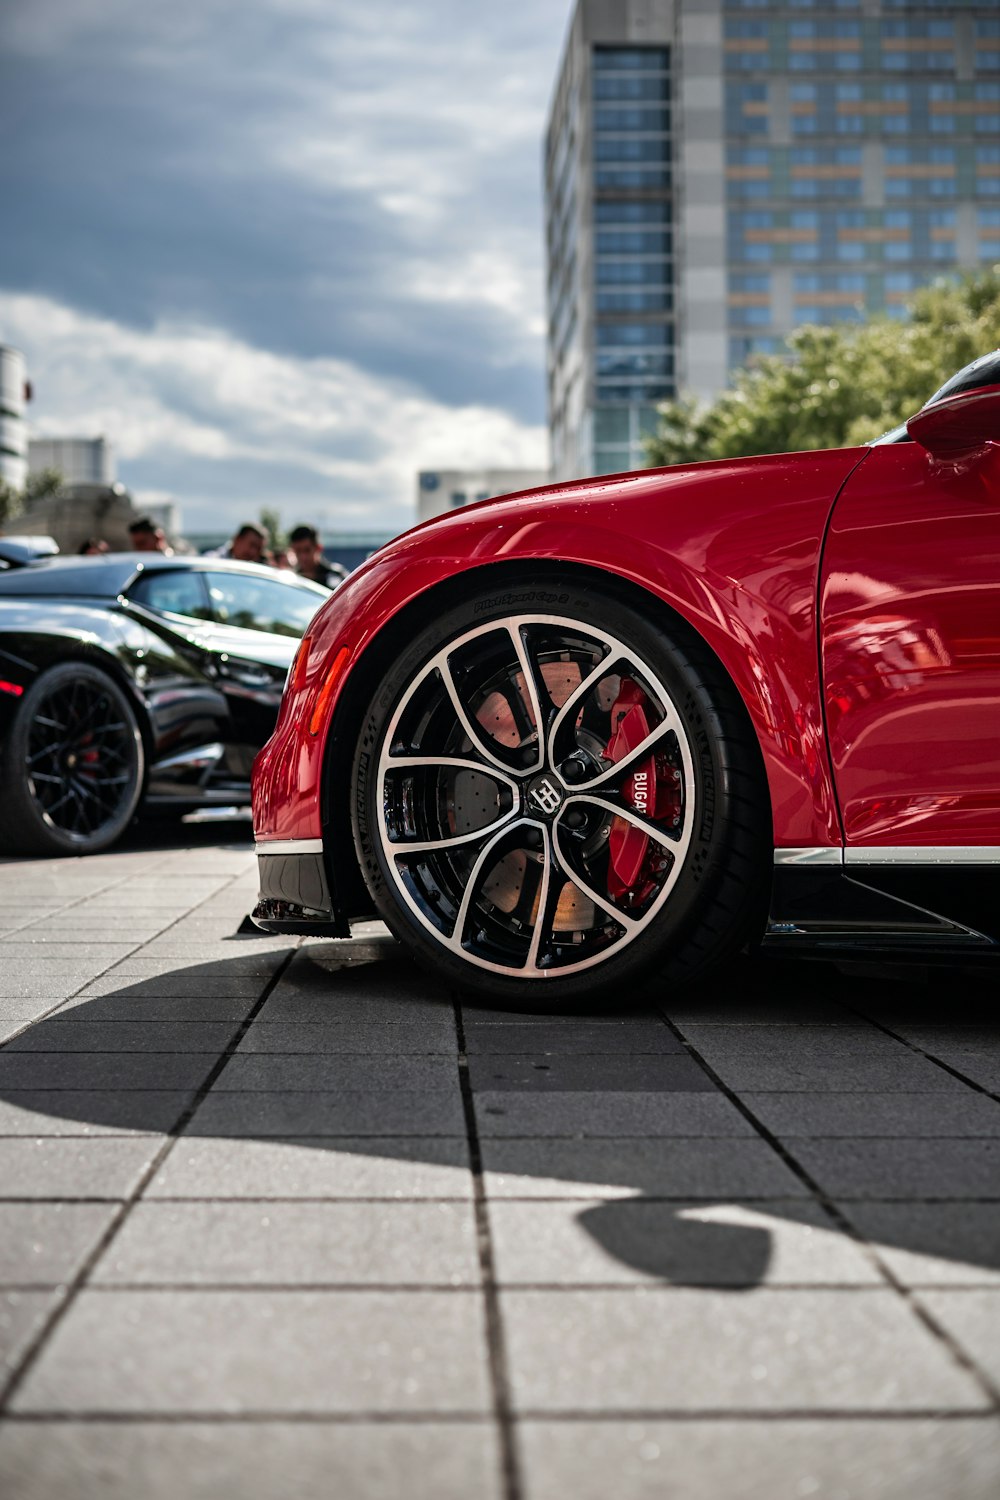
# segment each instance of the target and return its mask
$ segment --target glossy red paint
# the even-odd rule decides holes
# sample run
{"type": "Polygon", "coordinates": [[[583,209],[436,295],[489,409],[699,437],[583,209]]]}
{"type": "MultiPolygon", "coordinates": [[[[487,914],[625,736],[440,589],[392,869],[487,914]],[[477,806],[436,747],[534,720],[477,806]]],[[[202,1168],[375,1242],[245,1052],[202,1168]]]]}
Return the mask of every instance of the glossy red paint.
{"type": "MultiPolygon", "coordinates": [[[[254,779],[254,817],[257,840],[321,836],[320,789],[328,729],[312,738],[306,730],[327,671],[342,646],[349,650],[341,688],[363,657],[385,649],[379,635],[396,616],[460,573],[489,599],[509,597],[513,609],[529,604],[558,613],[558,600],[521,584],[526,564],[541,562],[589,569],[598,588],[602,574],[614,575],[675,609],[704,639],[720,658],[746,705],[761,744],[771,795],[777,846],[840,844],[840,830],[820,706],[816,605],[820,546],[840,486],[870,450],[848,449],[728,461],[588,480],[481,503],[418,527],[381,551],[337,590],[311,626],[312,643],[307,662],[285,694],[275,734],[256,760],[254,779]]],[[[339,722],[335,698],[331,705],[332,733],[356,739],[360,725],[339,722]]]]}
{"type": "MultiPolygon", "coordinates": [[[[980,418],[949,412],[950,431],[963,430],[963,458],[944,462],[915,443],[874,448],[846,487],[835,509],[824,557],[821,607],[829,738],[848,845],[1000,845],[1000,446],[982,440],[984,403],[966,395],[940,405],[978,407],[980,418]]],[[[942,429],[936,428],[929,438],[939,449],[942,429]]],[[[928,434],[922,417],[909,428],[928,434]]]]}
{"type": "Polygon", "coordinates": [[[987,386],[974,391],[943,399],[923,409],[907,422],[907,431],[912,438],[936,458],[950,460],[972,455],[991,441],[1000,440],[1000,386],[987,386]]]}

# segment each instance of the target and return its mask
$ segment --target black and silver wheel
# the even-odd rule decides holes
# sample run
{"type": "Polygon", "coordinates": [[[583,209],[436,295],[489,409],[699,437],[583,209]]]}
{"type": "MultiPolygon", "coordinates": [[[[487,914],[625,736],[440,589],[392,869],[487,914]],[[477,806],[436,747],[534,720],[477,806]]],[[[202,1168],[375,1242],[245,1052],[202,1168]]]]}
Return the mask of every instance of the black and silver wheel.
{"type": "Polygon", "coordinates": [[[363,871],[378,909],[397,935],[440,972],[489,996],[544,1004],[584,997],[654,971],[686,978],[746,940],[761,907],[770,822],[757,745],[731,687],[705,649],[682,629],[669,636],[621,603],[573,588],[558,587],[558,607],[509,613],[478,600],[459,607],[429,628],[388,674],[370,706],[355,767],[355,834],[363,871]]]}
{"type": "Polygon", "coordinates": [[[43,673],[24,696],[2,752],[2,782],[5,807],[0,841],[7,852],[42,855],[89,854],[106,848],[120,836],[133,817],[142,789],[144,770],[143,742],[134,710],[124,690],[105,672],[89,664],[66,662],[43,673]]]}

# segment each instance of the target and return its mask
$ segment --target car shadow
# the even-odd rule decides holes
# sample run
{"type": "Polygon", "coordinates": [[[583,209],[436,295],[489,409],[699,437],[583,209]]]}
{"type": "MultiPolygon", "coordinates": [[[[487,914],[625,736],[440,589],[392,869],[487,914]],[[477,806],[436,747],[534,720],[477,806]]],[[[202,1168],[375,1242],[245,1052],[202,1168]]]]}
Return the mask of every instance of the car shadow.
{"type": "MultiPolygon", "coordinates": [[[[983,1086],[964,1088],[954,1048],[1000,1034],[990,979],[967,978],[942,1027],[939,987],[869,974],[846,980],[823,966],[742,961],[699,991],[666,1005],[640,1002],[627,1009],[598,1004],[555,1015],[505,1013],[464,996],[460,1003],[410,964],[396,944],[376,936],[286,952],[234,936],[232,956],[221,962],[184,963],[156,976],[101,980],[0,1047],[0,1110],[29,1111],[31,1133],[92,1135],[135,1132],[266,1141],[422,1165],[455,1160],[441,1144],[465,1140],[485,1177],[491,1213],[517,1202],[560,1204],[591,1241],[590,1282],[621,1280],[621,1267],[643,1281],[749,1291],[769,1281],[782,1224],[797,1226],[811,1243],[868,1240],[881,1249],[1000,1272],[1000,1207],[990,1229],[964,1237],[954,1228],[963,1214],[961,1183],[943,1196],[927,1188],[837,1188],[814,1163],[816,1138],[755,1126],[757,1093],[742,1086],[737,1097],[700,1057],[699,1036],[725,1028],[766,1053],[780,1072],[782,1040],[793,1046],[810,1027],[870,1033],[941,1073],[945,1086],[881,1096],[906,1102],[907,1119],[896,1139],[931,1161],[945,1138],[1000,1150],[1000,1108],[983,1086]],[[941,1125],[942,1104],[959,1096],[975,1098],[986,1128],[941,1125]],[[951,1049],[942,1066],[927,1058],[927,1032],[934,1027],[951,1049]],[[846,989],[850,1010],[834,997],[846,989]]],[[[833,1094],[838,1121],[831,1141],[863,1184],[866,1158],[887,1139],[872,1128],[872,1092],[839,1081],[833,1094]]]]}

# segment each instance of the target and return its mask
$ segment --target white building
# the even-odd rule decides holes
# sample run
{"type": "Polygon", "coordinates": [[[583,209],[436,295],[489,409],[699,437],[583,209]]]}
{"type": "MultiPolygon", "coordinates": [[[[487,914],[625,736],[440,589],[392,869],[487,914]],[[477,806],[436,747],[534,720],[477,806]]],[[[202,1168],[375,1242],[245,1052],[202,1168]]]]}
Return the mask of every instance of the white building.
{"type": "Polygon", "coordinates": [[[23,490],[28,471],[27,438],[24,413],[27,394],[24,358],[20,351],[8,346],[0,345],[0,480],[19,491],[23,490]]]}
{"type": "Polygon", "coordinates": [[[551,481],[547,470],[505,468],[424,470],[418,474],[417,491],[418,521],[424,521],[474,502],[545,485],[551,481]]]}
{"type": "Polygon", "coordinates": [[[28,443],[28,472],[34,474],[47,469],[59,470],[65,484],[88,483],[110,485],[116,480],[115,464],[112,447],[107,438],[101,436],[93,438],[71,437],[32,437],[28,443]]]}

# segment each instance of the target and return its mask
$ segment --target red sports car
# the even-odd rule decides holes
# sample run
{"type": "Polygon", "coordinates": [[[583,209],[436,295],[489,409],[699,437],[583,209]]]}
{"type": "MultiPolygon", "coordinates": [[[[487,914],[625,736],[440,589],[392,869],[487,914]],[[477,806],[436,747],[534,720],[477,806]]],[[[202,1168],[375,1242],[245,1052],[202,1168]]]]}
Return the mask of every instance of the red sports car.
{"type": "Polygon", "coordinates": [[[502,1001],[551,1005],[645,980],[684,981],[749,942],[807,952],[979,958],[1000,949],[1000,350],[959,372],[908,424],[872,446],[713,462],[573,482],[484,502],[418,527],[376,553],[320,609],[291,668],[275,733],[254,765],[254,821],[262,886],[255,920],[264,929],[346,936],[351,918],[378,913],[416,956],[446,979],[502,1001]]]}

